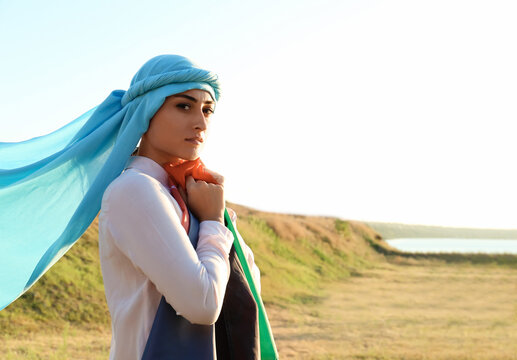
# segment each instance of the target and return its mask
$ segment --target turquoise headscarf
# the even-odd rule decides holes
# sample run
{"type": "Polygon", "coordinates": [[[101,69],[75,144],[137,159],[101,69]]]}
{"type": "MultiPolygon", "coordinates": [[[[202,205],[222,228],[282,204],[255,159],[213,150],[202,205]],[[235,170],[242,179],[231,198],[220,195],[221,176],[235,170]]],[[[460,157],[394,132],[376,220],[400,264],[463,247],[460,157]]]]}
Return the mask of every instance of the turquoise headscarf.
{"type": "Polygon", "coordinates": [[[207,90],[215,101],[219,100],[220,92],[217,74],[201,69],[185,57],[174,55],[162,55],[153,58],[143,65],[133,78],[128,91],[114,90],[102,103],[51,134],[16,143],[0,143],[0,311],[30,288],[75,242],[86,230],[100,210],[102,196],[107,186],[121,173],[143,134],[147,130],[150,120],[168,96],[194,89],[207,90]]]}

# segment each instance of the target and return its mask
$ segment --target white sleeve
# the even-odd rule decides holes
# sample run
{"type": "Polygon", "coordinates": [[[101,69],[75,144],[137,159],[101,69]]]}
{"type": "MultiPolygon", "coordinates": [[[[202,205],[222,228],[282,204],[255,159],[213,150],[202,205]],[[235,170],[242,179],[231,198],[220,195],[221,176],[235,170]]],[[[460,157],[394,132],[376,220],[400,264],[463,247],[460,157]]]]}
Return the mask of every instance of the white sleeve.
{"type": "Polygon", "coordinates": [[[245,255],[249,266],[258,292],[261,293],[260,272],[258,267],[254,261],[254,255],[251,249],[244,241],[242,237],[237,228],[236,222],[237,220],[237,216],[234,210],[230,208],[227,208],[229,214],[235,229],[237,235],[240,241],[240,243],[243,249],[244,255],[245,255]]]}
{"type": "Polygon", "coordinates": [[[118,247],[153,283],[169,304],[180,314],[192,323],[201,324],[214,324],[220,313],[230,272],[228,256],[233,240],[232,233],[222,224],[216,221],[207,221],[200,224],[199,236],[197,250],[194,249],[174,207],[176,203],[163,186],[150,177],[140,174],[129,181],[113,187],[105,196],[108,203],[106,214],[109,219],[108,225],[118,247]]]}

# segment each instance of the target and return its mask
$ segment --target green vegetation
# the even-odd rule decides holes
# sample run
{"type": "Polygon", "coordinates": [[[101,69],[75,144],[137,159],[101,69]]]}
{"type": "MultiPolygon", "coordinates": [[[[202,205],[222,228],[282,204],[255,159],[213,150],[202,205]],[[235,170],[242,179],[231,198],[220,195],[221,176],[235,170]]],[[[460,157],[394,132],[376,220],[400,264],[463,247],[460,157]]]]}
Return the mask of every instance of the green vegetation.
{"type": "Polygon", "coordinates": [[[46,330],[63,332],[67,325],[87,327],[109,326],[110,322],[108,311],[104,296],[104,291],[98,253],[98,225],[96,220],[66,255],[61,259],[30,289],[23,295],[0,313],[0,327],[2,334],[16,334],[37,331],[43,326],[46,330]]]}
{"type": "Polygon", "coordinates": [[[360,233],[353,230],[348,222],[332,218],[310,217],[297,217],[281,214],[258,212],[235,205],[231,205],[239,213],[238,228],[245,241],[254,251],[256,261],[261,271],[262,295],[265,303],[286,307],[291,304],[296,304],[319,301],[320,297],[315,295],[324,282],[341,280],[358,273],[360,269],[371,267],[378,255],[370,248],[360,233]]]}

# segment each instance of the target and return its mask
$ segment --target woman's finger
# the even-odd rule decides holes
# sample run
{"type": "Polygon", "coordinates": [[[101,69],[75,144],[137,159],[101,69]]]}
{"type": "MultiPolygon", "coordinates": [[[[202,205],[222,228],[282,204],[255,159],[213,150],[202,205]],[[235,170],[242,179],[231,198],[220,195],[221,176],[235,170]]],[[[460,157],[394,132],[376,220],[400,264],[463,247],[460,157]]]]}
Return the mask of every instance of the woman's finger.
{"type": "Polygon", "coordinates": [[[210,175],[214,177],[214,178],[217,182],[220,185],[224,185],[224,177],[220,174],[216,172],[209,169],[205,168],[205,171],[210,174],[210,175]]]}
{"type": "Polygon", "coordinates": [[[186,177],[186,180],[185,185],[187,189],[187,191],[189,187],[196,183],[196,182],[193,177],[189,175],[189,176],[186,177]]]}

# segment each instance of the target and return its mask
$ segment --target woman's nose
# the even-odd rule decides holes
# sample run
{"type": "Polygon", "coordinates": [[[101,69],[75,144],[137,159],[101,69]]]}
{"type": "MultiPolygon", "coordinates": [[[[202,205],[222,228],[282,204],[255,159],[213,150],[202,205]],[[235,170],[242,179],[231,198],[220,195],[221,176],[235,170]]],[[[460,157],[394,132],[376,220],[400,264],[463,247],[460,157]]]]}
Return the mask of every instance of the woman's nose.
{"type": "Polygon", "coordinates": [[[203,112],[202,109],[200,112],[196,114],[195,128],[200,130],[203,131],[207,129],[208,120],[206,116],[203,112]]]}

